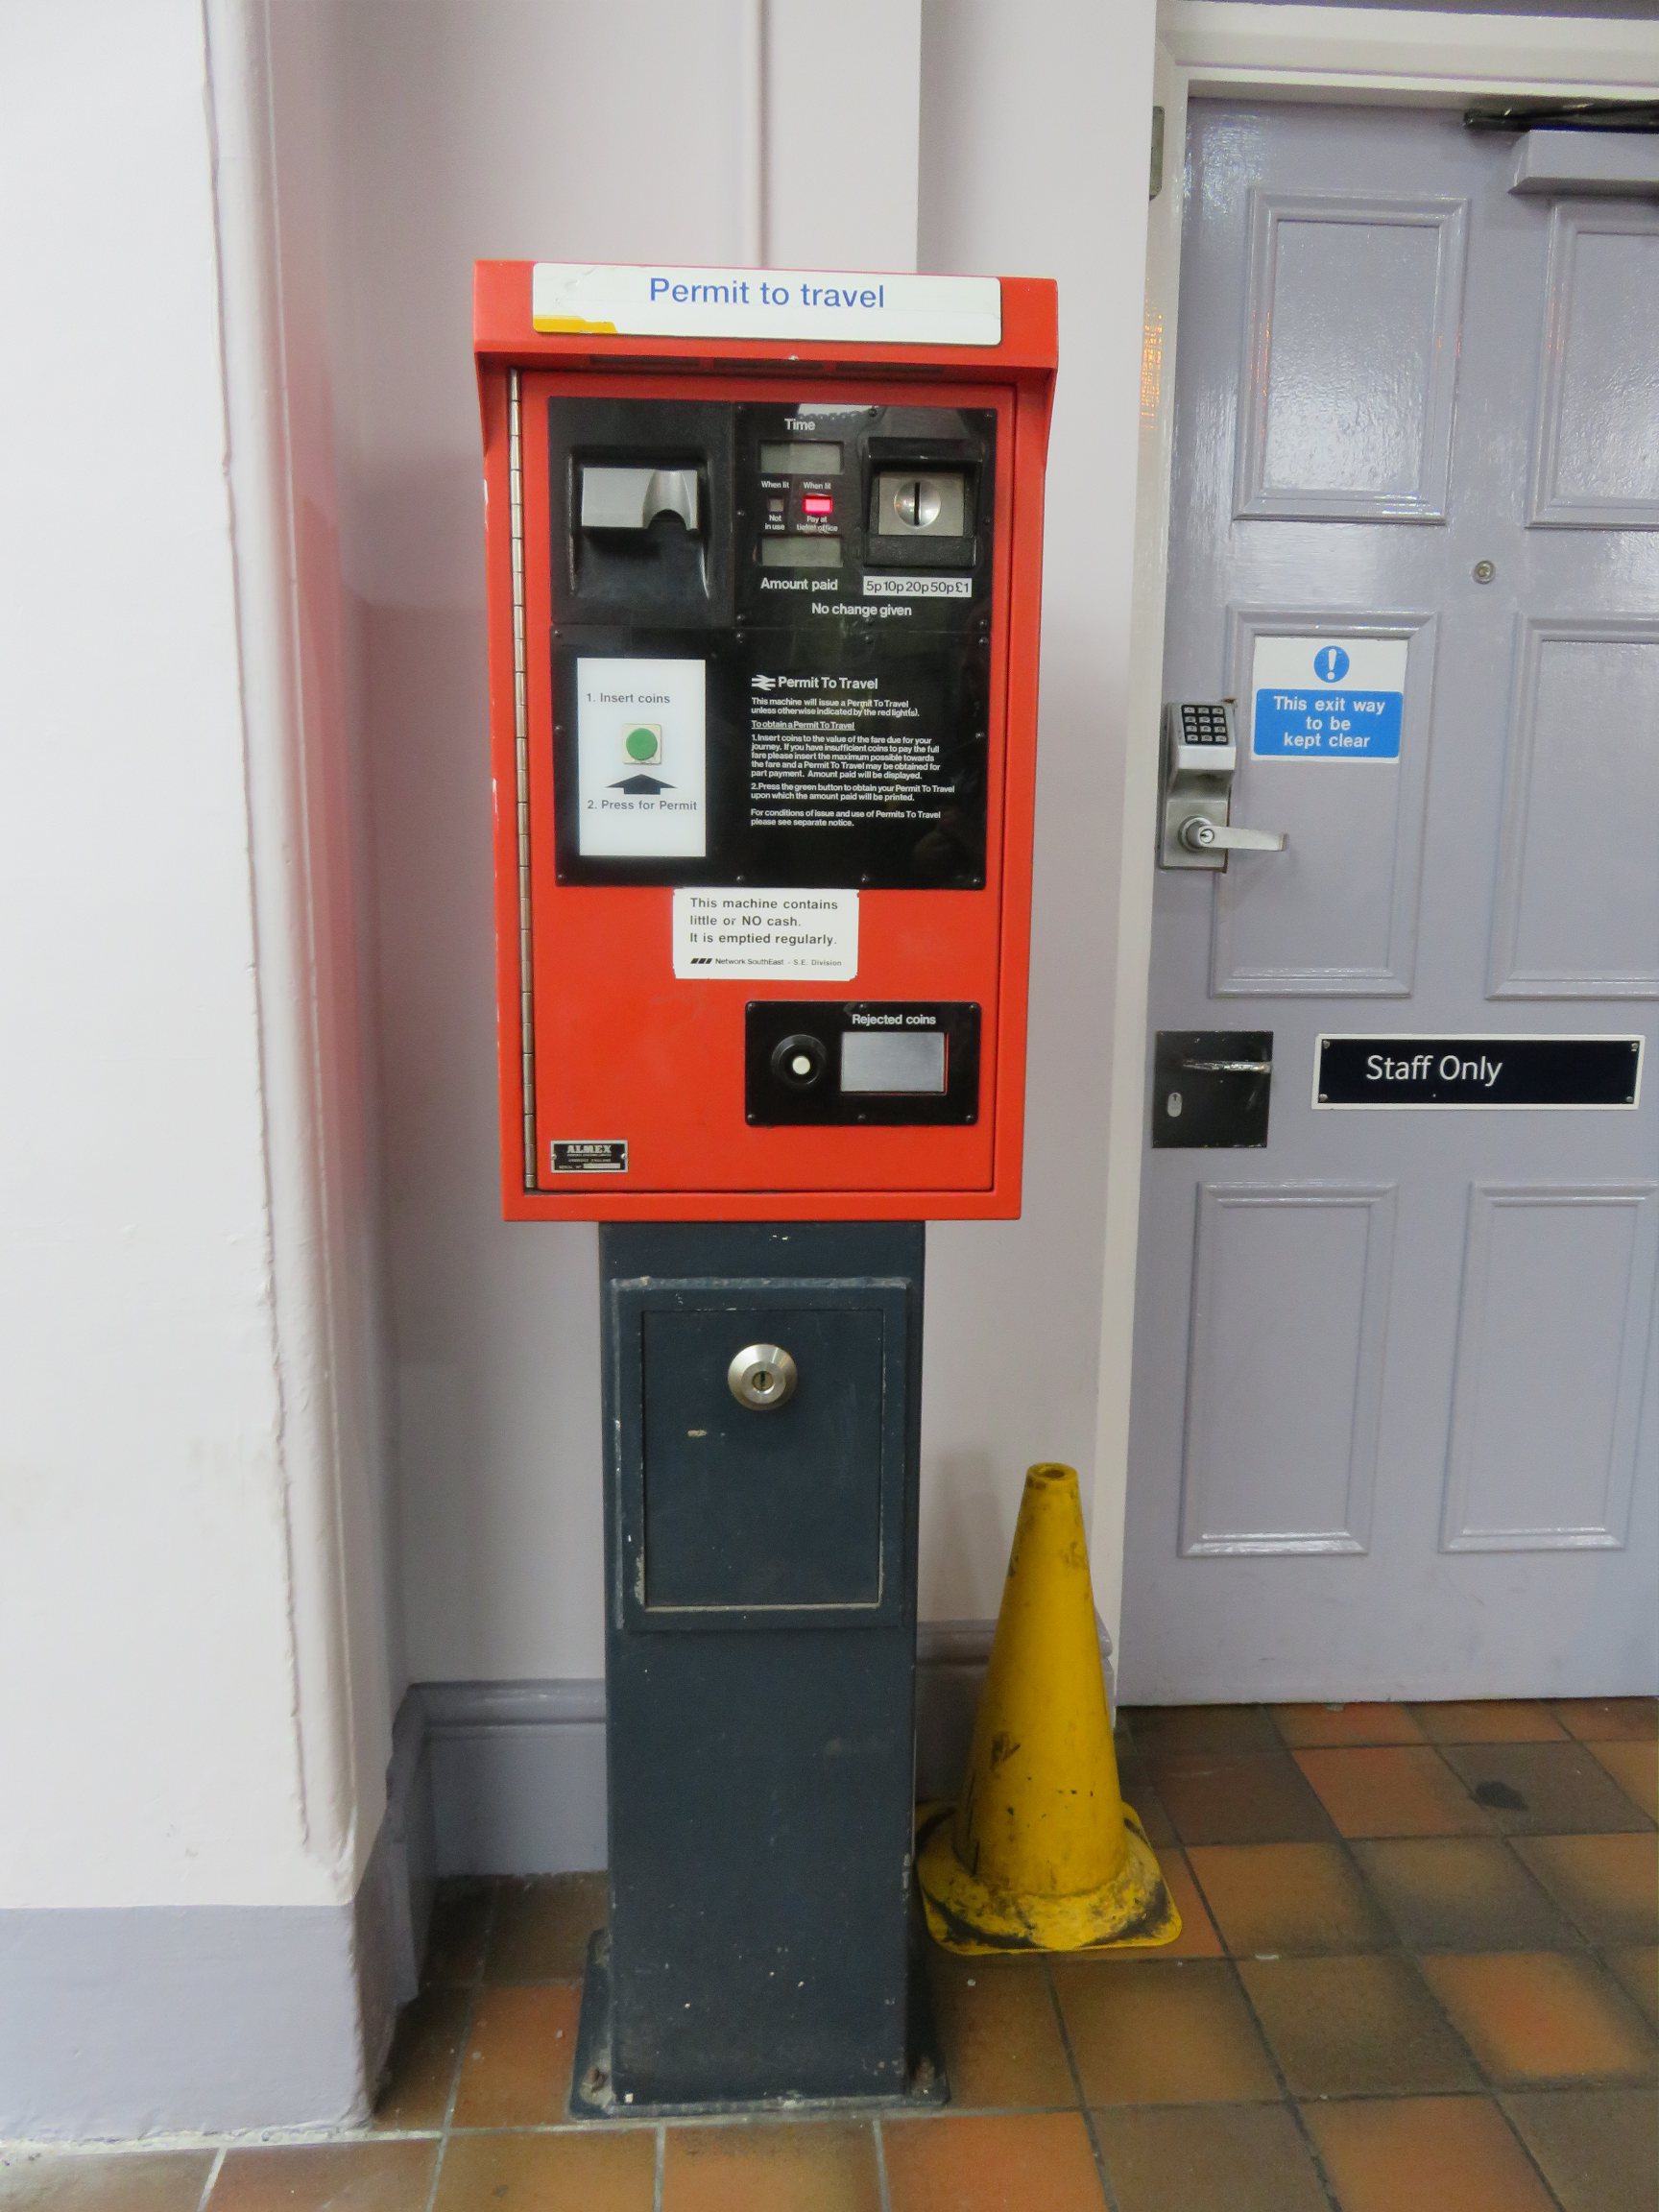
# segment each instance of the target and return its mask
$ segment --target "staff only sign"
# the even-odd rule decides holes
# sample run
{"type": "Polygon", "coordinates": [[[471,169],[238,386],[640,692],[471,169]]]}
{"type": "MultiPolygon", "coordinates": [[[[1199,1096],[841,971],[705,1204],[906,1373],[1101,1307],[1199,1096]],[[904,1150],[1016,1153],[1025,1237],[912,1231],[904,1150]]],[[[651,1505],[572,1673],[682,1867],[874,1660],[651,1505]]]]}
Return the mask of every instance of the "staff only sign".
{"type": "Polygon", "coordinates": [[[1259,637],[1254,647],[1252,681],[1252,753],[1256,757],[1393,761],[1400,758],[1407,642],[1405,638],[1277,637],[1259,637]]]}
{"type": "Polygon", "coordinates": [[[1549,1036],[1504,1034],[1465,1036],[1325,1034],[1317,1038],[1313,1103],[1316,1108],[1634,1108],[1639,1101],[1643,1041],[1636,1037],[1597,1035],[1549,1036]]]}

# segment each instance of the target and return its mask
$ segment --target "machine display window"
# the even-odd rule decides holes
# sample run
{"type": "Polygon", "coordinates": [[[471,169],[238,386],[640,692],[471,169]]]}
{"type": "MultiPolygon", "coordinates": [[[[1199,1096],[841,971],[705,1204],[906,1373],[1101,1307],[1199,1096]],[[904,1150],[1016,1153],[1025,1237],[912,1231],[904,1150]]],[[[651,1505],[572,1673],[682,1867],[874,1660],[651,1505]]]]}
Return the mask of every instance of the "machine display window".
{"type": "Polygon", "coordinates": [[[762,442],[759,446],[759,468],[762,474],[830,476],[839,474],[843,465],[843,447],[839,442],[762,442]]]}
{"type": "Polygon", "coordinates": [[[787,535],[762,538],[759,541],[759,564],[771,567],[838,568],[841,564],[841,541],[838,534],[825,533],[818,535],[787,535]]]}
{"type": "Polygon", "coordinates": [[[944,1094],[947,1088],[947,1039],[942,1030],[919,1031],[849,1031],[840,1038],[840,1088],[844,1094],[944,1094]]]}

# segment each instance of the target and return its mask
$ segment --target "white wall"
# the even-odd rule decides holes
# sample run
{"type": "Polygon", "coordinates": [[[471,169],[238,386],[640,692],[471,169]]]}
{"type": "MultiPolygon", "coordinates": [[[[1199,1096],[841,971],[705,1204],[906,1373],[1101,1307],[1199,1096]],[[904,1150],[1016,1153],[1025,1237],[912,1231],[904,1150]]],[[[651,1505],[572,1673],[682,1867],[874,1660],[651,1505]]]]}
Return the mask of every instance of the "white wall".
{"type": "MultiPolygon", "coordinates": [[[[1023,1467],[1041,1457],[1075,1463],[1084,1478],[1086,1514],[1094,1482],[1112,1008],[1134,536],[1155,1],[924,0],[920,257],[927,269],[1049,274],[1060,282],[1060,365],[1047,476],[1024,1203],[1017,1224],[940,1224],[929,1231],[922,1590],[924,1615],[987,1617],[997,1610],[1023,1467]]],[[[1096,1599],[1117,1638],[1120,1521],[1095,1517],[1092,1530],[1096,1599]]]]}
{"type": "Polygon", "coordinates": [[[498,1217],[480,442],[470,348],[470,265],[480,256],[733,259],[743,233],[742,8],[705,6],[693,37],[678,1],[349,0],[337,20],[343,193],[332,247],[346,337],[341,454],[345,577],[362,644],[373,823],[387,1196],[398,1379],[403,1580],[410,1673],[416,1678],[581,1676],[602,1671],[596,1246],[589,1227],[505,1226],[498,1217]]]}
{"type": "MultiPolygon", "coordinates": [[[[334,281],[349,306],[344,565],[364,635],[399,1417],[404,1601],[412,1677],[590,1676],[602,1671],[596,1255],[591,1230],[497,1221],[478,429],[469,355],[469,265],[478,256],[740,260],[755,225],[752,11],[739,0],[623,0],[600,10],[577,0],[350,0],[342,12],[343,202],[334,281]]],[[[1153,0],[1105,12],[1081,0],[848,2],[827,46],[823,17],[773,0],[767,42],[763,238],[770,261],[1057,274],[1065,354],[1051,491],[1030,1130],[1025,1220],[930,1231],[924,1467],[924,1613],[950,1619],[995,1612],[1023,1466],[1041,1456],[1091,1461],[1094,1432],[1113,892],[1132,514],[1153,0]],[[820,126],[827,113],[865,133],[845,185],[820,126]]]]}
{"type": "MultiPolygon", "coordinates": [[[[242,669],[273,616],[239,563],[232,493],[253,496],[258,422],[228,438],[225,372],[247,328],[222,323],[209,57],[198,0],[88,0],[0,10],[0,201],[9,339],[0,373],[0,922],[6,1140],[0,1146],[0,1527],[1,1906],[326,1902],[350,1893],[360,1863],[359,1782],[373,1837],[386,1703],[361,1483],[343,1490],[335,1476],[362,1442],[334,1435],[336,1344],[295,1252],[296,1197],[338,1148],[308,1025],[325,949],[272,943],[297,925],[305,842],[288,820],[268,728],[243,712],[242,669]],[[276,1093],[309,1084],[321,1122],[310,1144],[276,1093]],[[363,1695],[354,1732],[343,1686],[353,1672],[363,1695]]],[[[258,135],[241,112],[220,116],[231,163],[258,135]]]]}

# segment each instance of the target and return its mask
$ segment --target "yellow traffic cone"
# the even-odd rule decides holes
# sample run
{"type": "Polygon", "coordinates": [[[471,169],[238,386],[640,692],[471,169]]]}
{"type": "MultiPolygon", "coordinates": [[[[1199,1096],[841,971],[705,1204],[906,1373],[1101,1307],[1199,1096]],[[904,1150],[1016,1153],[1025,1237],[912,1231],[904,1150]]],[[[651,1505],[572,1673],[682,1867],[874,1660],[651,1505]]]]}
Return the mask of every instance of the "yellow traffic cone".
{"type": "Polygon", "coordinates": [[[947,1951],[971,1954],[1156,1946],[1175,1940],[1182,1926],[1140,1821],[1121,1800],[1098,1643],[1077,1477],[1070,1467],[1047,1463],[1028,1470],[960,1805],[925,1808],[919,1825],[918,1874],[929,1931],[947,1951]]]}

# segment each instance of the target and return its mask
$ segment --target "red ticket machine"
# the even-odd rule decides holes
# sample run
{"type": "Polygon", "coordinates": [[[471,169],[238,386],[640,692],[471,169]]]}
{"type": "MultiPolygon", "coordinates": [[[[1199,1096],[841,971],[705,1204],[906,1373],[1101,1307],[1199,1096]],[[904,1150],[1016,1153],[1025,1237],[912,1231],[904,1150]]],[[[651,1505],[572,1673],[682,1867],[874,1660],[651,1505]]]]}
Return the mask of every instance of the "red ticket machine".
{"type": "Polygon", "coordinates": [[[485,445],[503,1205],[510,1219],[602,1221],[612,1927],[589,1965],[574,2104],[592,2113],[942,2092],[907,1964],[922,1246],[926,1218],[1015,1215],[1020,1210],[1044,462],[1055,362],[1056,293],[1043,280],[482,262],[475,273],[475,333],[485,445]]]}
{"type": "Polygon", "coordinates": [[[798,273],[613,271],[484,262],[476,272],[476,348],[485,428],[504,1208],[510,1217],[625,1220],[1014,1216],[1020,1201],[1044,459],[1055,360],[1055,292],[1049,281],[981,278],[811,279],[798,273]],[[879,301],[829,310],[797,295],[829,291],[879,301]],[[744,287],[752,301],[675,298],[744,287]]]}

